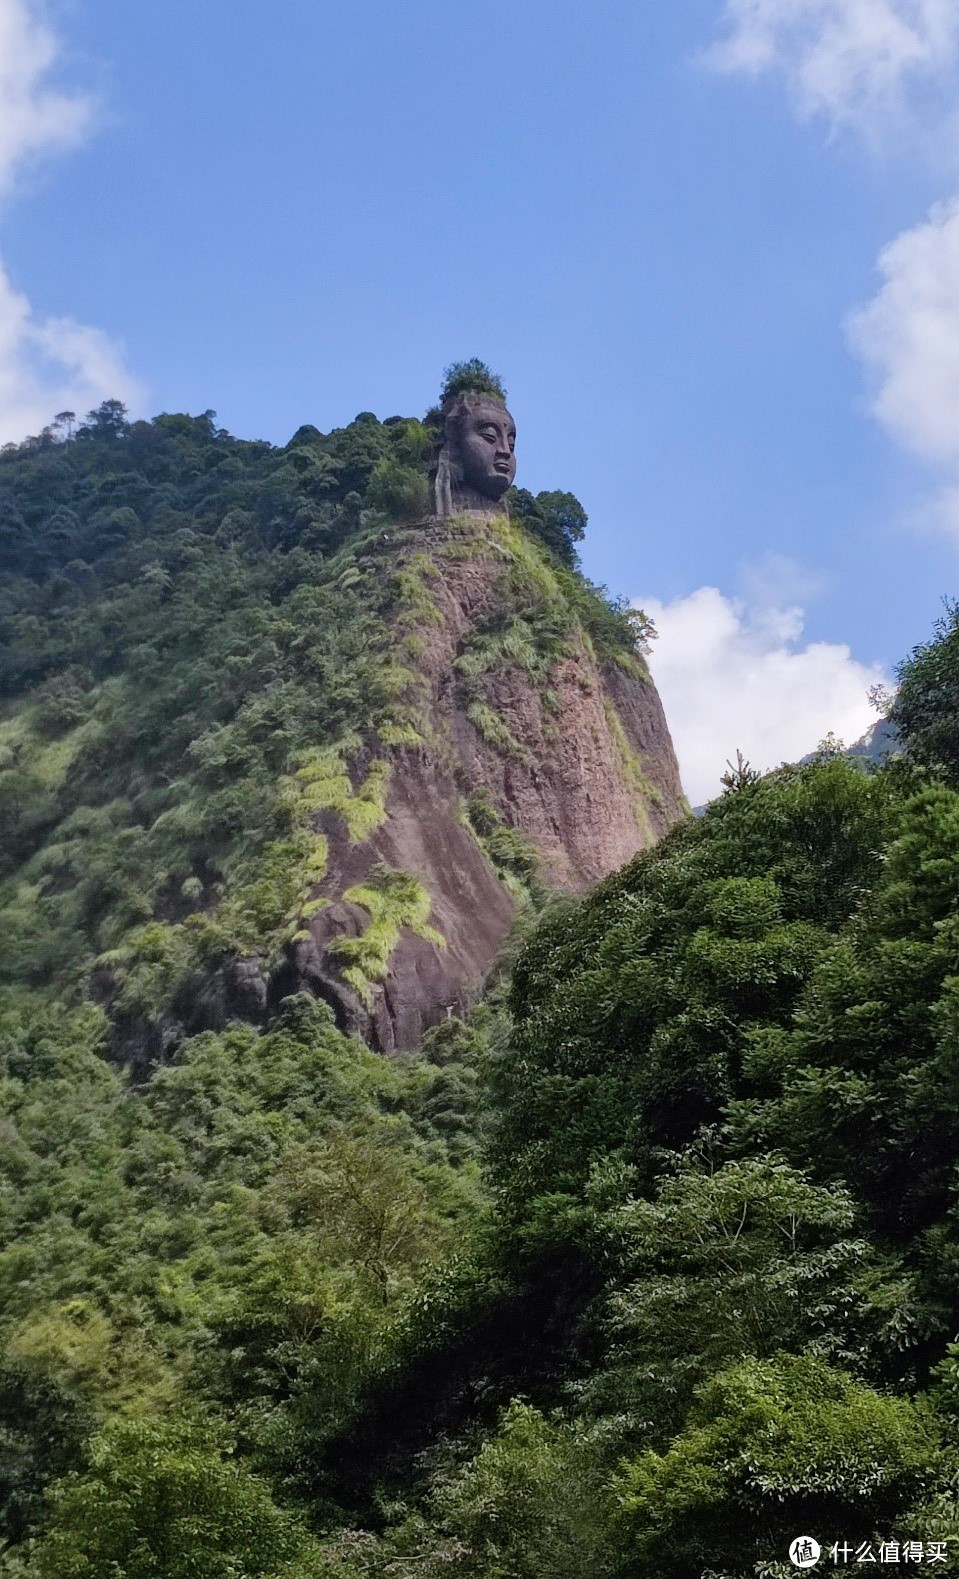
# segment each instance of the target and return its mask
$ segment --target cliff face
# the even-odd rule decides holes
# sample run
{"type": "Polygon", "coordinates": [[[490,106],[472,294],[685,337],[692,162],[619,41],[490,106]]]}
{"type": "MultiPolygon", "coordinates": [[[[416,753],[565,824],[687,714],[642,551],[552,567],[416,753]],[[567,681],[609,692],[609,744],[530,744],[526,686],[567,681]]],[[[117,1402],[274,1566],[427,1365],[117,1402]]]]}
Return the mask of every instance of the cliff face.
{"type": "Polygon", "coordinates": [[[188,1035],[236,1020],[268,1023],[284,994],[307,986],[332,1004],[340,1024],[385,1050],[411,1048],[424,1028],[476,995],[522,904],[546,886],[582,890],[656,838],[685,811],[668,732],[630,620],[572,568],[586,513],[571,494],[513,494],[514,520],[496,507],[512,461],[509,413],[464,402],[446,414],[451,513],[425,515],[436,430],[413,419],[361,416],[328,435],[303,427],[283,449],[236,439],[210,420],[173,415],[131,425],[107,407],[70,442],[34,441],[0,455],[0,988],[40,988],[106,1008],[114,1056],[145,1075],[188,1035]]]}
{"type": "Polygon", "coordinates": [[[575,608],[577,582],[555,570],[519,529],[502,520],[462,517],[408,531],[394,550],[387,539],[379,546],[389,585],[401,591],[392,618],[411,673],[409,740],[399,743],[372,742],[349,762],[354,793],[360,793],[374,762],[386,785],[378,826],[352,838],[345,818],[326,808],[315,822],[328,842],[328,864],[310,915],[272,984],[273,995],[305,986],[331,1002],[342,1027],[363,1035],[382,1051],[411,1049],[428,1026],[474,999],[509,931],[533,862],[546,885],[580,892],[628,860],[688,812],[661,703],[641,657],[623,646],[602,651],[575,608]],[[363,939],[376,927],[389,957],[377,980],[363,939]]]}

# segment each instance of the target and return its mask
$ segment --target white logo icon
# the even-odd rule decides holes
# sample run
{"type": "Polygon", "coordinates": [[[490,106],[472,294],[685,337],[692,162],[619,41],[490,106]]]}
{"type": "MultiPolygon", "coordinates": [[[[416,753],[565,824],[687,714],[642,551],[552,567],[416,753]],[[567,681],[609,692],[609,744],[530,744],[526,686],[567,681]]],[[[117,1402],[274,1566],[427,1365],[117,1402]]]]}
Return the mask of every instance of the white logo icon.
{"type": "Polygon", "coordinates": [[[814,1538],[807,1536],[799,1536],[794,1539],[789,1548],[789,1557],[794,1566],[803,1569],[812,1568],[818,1563],[821,1553],[821,1548],[819,1544],[814,1538]]]}

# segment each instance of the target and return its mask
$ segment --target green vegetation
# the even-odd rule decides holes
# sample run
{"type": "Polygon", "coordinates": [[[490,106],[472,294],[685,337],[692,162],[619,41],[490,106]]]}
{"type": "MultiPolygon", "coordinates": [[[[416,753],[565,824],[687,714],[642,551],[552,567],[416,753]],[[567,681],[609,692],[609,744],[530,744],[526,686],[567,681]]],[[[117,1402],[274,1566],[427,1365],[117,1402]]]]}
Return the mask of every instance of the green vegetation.
{"type": "Polygon", "coordinates": [[[583,538],[587,524],[587,516],[580,502],[571,494],[545,490],[534,497],[528,490],[513,488],[509,496],[511,518],[518,520],[529,533],[542,541],[561,563],[571,570],[579,563],[575,544],[583,538]]]}
{"type": "Polygon", "coordinates": [[[652,842],[652,833],[647,807],[649,803],[661,800],[659,792],[649,779],[643,768],[639,757],[631,745],[613,703],[607,699],[604,709],[608,728],[619,759],[622,779],[632,793],[634,812],[638,825],[643,829],[647,842],[652,842]]]}
{"type": "Polygon", "coordinates": [[[948,601],[931,640],[918,646],[900,672],[900,684],[890,715],[915,760],[936,772],[943,774],[954,784],[959,781],[959,602],[948,601]]]}
{"type": "Polygon", "coordinates": [[[474,358],[452,363],[445,371],[443,384],[440,393],[440,404],[466,393],[478,393],[490,396],[505,403],[507,393],[501,379],[480,359],[474,358]]]}
{"type": "Polygon", "coordinates": [[[383,816],[384,764],[372,761],[359,788],[349,779],[350,752],[379,728],[403,728],[410,675],[392,658],[383,572],[369,556],[382,522],[361,495],[382,460],[426,464],[418,424],[363,418],[328,438],[302,428],[285,451],[234,440],[205,418],[166,417],[127,426],[116,410],[62,444],[47,437],[0,457],[3,575],[0,590],[0,688],[18,707],[1,727],[0,977],[63,988],[85,982],[98,960],[123,983],[144,958],[180,962],[183,983],[219,954],[257,949],[268,956],[292,935],[325,861],[325,842],[312,830],[315,811],[328,806],[343,815],[352,838],[364,838],[383,816]]]}
{"type": "Polygon", "coordinates": [[[497,871],[518,898],[534,897],[540,904],[545,897],[538,879],[540,859],[535,846],[520,832],[507,826],[500,816],[488,792],[480,788],[469,797],[465,805],[465,821],[497,871]]]}
{"type": "MultiPolygon", "coordinates": [[[[454,663],[459,701],[481,737],[505,756],[529,761],[528,747],[514,737],[496,708],[495,683],[498,676],[522,670],[539,690],[545,714],[557,714],[558,699],[552,683],[556,666],[563,660],[586,654],[602,663],[615,663],[642,680],[649,680],[642,654],[648,647],[653,628],[642,613],[611,601],[604,588],[595,587],[566,563],[564,555],[545,554],[521,523],[494,520],[486,527],[487,556],[503,563],[496,587],[497,595],[486,614],[477,617],[465,637],[454,663]]],[[[653,794],[612,706],[607,714],[621,760],[623,781],[635,792],[639,820],[649,826],[644,801],[653,794]]],[[[469,550],[475,555],[478,545],[475,535],[469,550]]]]}
{"type": "MultiPolygon", "coordinates": [[[[807,766],[732,775],[723,798],[582,899],[543,899],[532,847],[504,824],[489,796],[463,784],[462,816],[504,880],[537,900],[483,1004],[432,1029],[414,1055],[389,1062],[337,1029],[326,1006],[303,994],[269,1002],[262,1029],[242,1024],[171,1039],[165,1065],[135,1080],[109,1060],[117,1017],[165,1022],[239,954],[267,962],[297,937],[333,849],[365,843],[384,820],[392,746],[419,746],[417,670],[435,624],[437,567],[403,523],[429,450],[423,424],[364,416],[331,436],[303,428],[283,451],[233,440],[204,416],[132,425],[109,403],[68,443],[51,434],[0,456],[0,1518],[3,1570],[18,1579],[397,1579],[781,1579],[797,1532],[851,1544],[922,1540],[959,1559],[959,798],[959,623],[952,612],[905,666],[894,712],[908,755],[872,773],[826,748],[807,766]]],[[[535,683],[548,713],[552,669],[579,650],[642,672],[643,618],[611,602],[515,521],[448,540],[443,551],[492,561],[501,595],[459,650],[454,679],[464,706],[487,709],[507,669],[535,683]]],[[[344,972],[362,996],[382,978],[401,928],[432,938],[428,894],[408,874],[380,867],[338,895],[369,919],[337,944],[344,972]]]]}
{"type": "MultiPolygon", "coordinates": [[[[283,449],[235,440],[207,414],[128,424],[118,403],[107,402],[66,443],[56,428],[0,455],[0,982],[109,998],[126,1015],[182,1014],[219,963],[252,954],[268,969],[305,926],[330,853],[316,820],[333,813],[354,843],[367,841],[384,818],[389,769],[382,748],[421,745],[432,733],[421,695],[421,655],[437,620],[432,559],[404,536],[404,522],[422,516],[432,430],[414,419],[361,416],[328,436],[304,426],[283,449]]],[[[540,678],[557,630],[587,616],[602,621],[604,604],[572,578],[560,593],[554,570],[521,530],[511,528],[511,554],[533,566],[555,605],[538,635],[540,678]]],[[[494,711],[478,693],[475,713],[499,749],[514,749],[494,711]]],[[[479,377],[474,363],[462,365],[458,379],[479,377]]]]}
{"type": "Polygon", "coordinates": [[[359,750],[359,736],[346,736],[335,747],[306,752],[293,777],[305,814],[326,810],[335,810],[345,823],[351,843],[363,843],[386,819],[386,795],[389,778],[389,763],[377,758],[370,763],[366,780],[354,788],[348,769],[349,752],[359,750]]]}
{"type": "Polygon", "coordinates": [[[348,962],[343,971],[344,979],[349,982],[366,1002],[370,1001],[372,984],[386,976],[391,954],[404,927],[442,947],[446,945],[441,933],[428,924],[432,903],[423,885],[407,874],[376,866],[366,882],[350,887],[344,891],[343,900],[364,907],[370,915],[370,922],[359,936],[337,938],[332,946],[335,953],[348,962]]]}
{"type": "MultiPolygon", "coordinates": [[[[384,1534],[372,1521],[331,1543],[341,1573],[384,1575],[408,1565],[428,1574],[586,1573],[614,1578],[784,1575],[788,1542],[803,1530],[828,1543],[921,1540],[955,1558],[959,1545],[955,1322],[958,1314],[955,937],[959,936],[959,792],[912,761],[870,775],[829,749],[807,767],[736,776],[723,799],[584,899],[548,909],[513,966],[505,1014],[488,1030],[483,1064],[484,1138],[495,1209],[457,1283],[429,1285],[414,1329],[396,1329],[397,1358],[366,1383],[367,1404],[335,1450],[371,1449],[371,1421],[390,1427],[392,1454],[381,1447],[373,1481],[404,1504],[384,1534]],[[484,1401],[458,1416],[461,1445],[422,1477],[416,1453],[448,1431],[459,1374],[484,1401]],[[413,1441],[398,1424],[428,1376],[432,1399],[413,1441]]],[[[907,664],[903,689],[920,683],[907,664]]]]}
{"type": "Polygon", "coordinates": [[[241,1028],[195,1038],[138,1094],[102,1059],[103,1018],[93,1009],[69,1015],[21,994],[0,1005],[5,1190],[0,1228],[0,1295],[4,1341],[1,1394],[0,1497],[7,1540],[19,1541],[38,1517],[51,1528],[37,1555],[38,1573],[153,1573],[208,1572],[273,1572],[280,1550],[292,1549],[295,1524],[275,1506],[262,1472],[285,1428],[286,1412],[309,1376],[312,1417],[342,1415],[356,1371],[427,1262],[451,1253],[477,1208],[477,1177],[467,1151],[453,1164],[442,1132],[453,1087],[449,1073],[423,1060],[401,1071],[334,1030],[328,1009],[307,998],[288,999],[268,1035],[241,1028]],[[44,1487],[56,1480],[51,1516],[44,1515],[44,1487]]]}

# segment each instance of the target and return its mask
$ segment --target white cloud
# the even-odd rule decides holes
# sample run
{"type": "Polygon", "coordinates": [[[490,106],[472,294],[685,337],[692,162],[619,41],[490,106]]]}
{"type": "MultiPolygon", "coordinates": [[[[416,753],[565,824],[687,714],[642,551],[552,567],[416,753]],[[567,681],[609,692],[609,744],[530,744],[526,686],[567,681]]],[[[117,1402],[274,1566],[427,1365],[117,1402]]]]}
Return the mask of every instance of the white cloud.
{"type": "MultiPolygon", "coordinates": [[[[959,131],[959,0],[724,0],[725,36],[706,55],[715,69],[755,77],[770,73],[783,81],[801,114],[825,116],[833,127],[850,126],[870,137],[909,124],[939,134],[939,146],[954,157],[959,131]]],[[[872,300],[849,316],[845,325],[849,344],[865,365],[872,384],[872,411],[889,433],[911,453],[942,468],[936,490],[913,510],[911,526],[943,533],[959,543],[959,196],[935,206],[923,222],[899,234],[879,254],[880,287],[872,300]]]]}
{"type": "Polygon", "coordinates": [[[877,380],[873,408],[878,418],[900,441],[919,456],[959,466],[959,198],[935,207],[925,222],[899,235],[881,251],[877,265],[884,281],[878,293],[868,305],[849,318],[849,339],[877,380]]]}
{"type": "Polygon", "coordinates": [[[872,301],[849,317],[846,328],[850,344],[863,361],[873,382],[872,410],[880,422],[908,451],[940,468],[940,483],[930,498],[914,512],[912,524],[921,531],[933,530],[959,543],[959,197],[935,206],[924,222],[900,234],[881,251],[877,265],[883,282],[872,301]]]}
{"type": "Polygon", "coordinates": [[[122,355],[113,340],[101,331],[62,317],[37,320],[26,297],[13,289],[0,262],[0,443],[19,440],[30,433],[36,434],[60,411],[71,410],[81,416],[105,398],[118,398],[133,406],[142,399],[142,389],[124,366],[122,355]]]}
{"type": "Polygon", "coordinates": [[[718,70],[755,77],[769,73],[781,77],[802,115],[824,115],[834,127],[851,126],[871,134],[890,119],[901,119],[912,89],[947,84],[959,58],[959,7],[954,0],[725,0],[726,35],[707,53],[707,61],[718,70]]]}
{"type": "MultiPolygon", "coordinates": [[[[134,403],[142,397],[138,383],[125,369],[120,349],[103,331],[85,326],[67,317],[36,318],[26,297],[13,288],[0,261],[0,442],[18,440],[41,429],[58,410],[71,409],[81,414],[105,398],[116,397],[134,403]]],[[[91,128],[95,107],[91,97],[64,89],[48,80],[60,54],[57,40],[28,0],[0,0],[0,196],[8,195],[21,171],[38,157],[76,145],[91,128]]]]}
{"type": "Polygon", "coordinates": [[[59,54],[57,39],[24,0],[0,0],[0,193],[6,193],[24,162],[36,155],[74,145],[81,140],[91,125],[94,107],[91,97],[47,85],[46,79],[59,54]]]}
{"type": "Polygon", "coordinates": [[[707,585],[669,603],[644,599],[642,605],[660,631],[649,658],[652,674],[662,697],[687,794],[696,805],[717,795],[726,763],[739,749],[754,767],[764,772],[784,761],[795,761],[815,747],[830,731],[848,744],[860,737],[876,718],[866,695],[870,686],[887,678],[878,666],[859,663],[845,645],[820,642],[801,644],[804,620],[801,607],[749,606],[707,585]]]}

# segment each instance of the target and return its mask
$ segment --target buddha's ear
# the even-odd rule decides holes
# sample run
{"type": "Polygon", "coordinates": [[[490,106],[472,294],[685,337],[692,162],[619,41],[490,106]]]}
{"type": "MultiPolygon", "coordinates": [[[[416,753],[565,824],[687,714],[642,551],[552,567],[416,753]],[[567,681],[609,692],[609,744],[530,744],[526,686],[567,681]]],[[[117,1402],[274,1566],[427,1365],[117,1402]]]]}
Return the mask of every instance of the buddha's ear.
{"type": "Polygon", "coordinates": [[[463,483],[463,470],[460,454],[460,440],[463,412],[455,405],[447,415],[444,430],[444,440],[442,451],[446,457],[450,480],[454,487],[463,483]]]}
{"type": "Polygon", "coordinates": [[[453,514],[452,491],[452,483],[449,460],[449,447],[445,443],[439,451],[434,472],[431,480],[433,513],[443,519],[453,514]]]}

